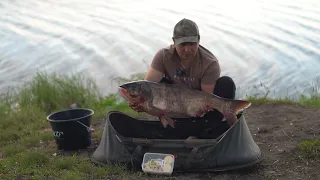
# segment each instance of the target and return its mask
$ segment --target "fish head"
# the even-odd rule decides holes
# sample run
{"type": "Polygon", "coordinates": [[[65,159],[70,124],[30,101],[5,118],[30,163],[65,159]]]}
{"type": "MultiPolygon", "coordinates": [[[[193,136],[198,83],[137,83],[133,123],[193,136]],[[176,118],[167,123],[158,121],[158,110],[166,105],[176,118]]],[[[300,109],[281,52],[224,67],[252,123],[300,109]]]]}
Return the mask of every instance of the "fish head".
{"type": "Polygon", "coordinates": [[[149,91],[147,86],[146,85],[143,81],[133,81],[135,82],[130,82],[123,84],[119,86],[119,91],[121,96],[128,101],[136,103],[141,103],[150,97],[150,91],[149,91]]]}

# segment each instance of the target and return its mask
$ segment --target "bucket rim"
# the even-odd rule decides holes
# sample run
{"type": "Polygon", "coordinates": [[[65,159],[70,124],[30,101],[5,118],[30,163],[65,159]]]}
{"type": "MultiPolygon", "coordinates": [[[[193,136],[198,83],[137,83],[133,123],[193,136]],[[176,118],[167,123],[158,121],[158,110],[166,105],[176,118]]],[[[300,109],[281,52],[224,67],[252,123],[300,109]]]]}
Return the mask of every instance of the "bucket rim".
{"type": "Polygon", "coordinates": [[[69,109],[57,111],[50,114],[46,117],[47,121],[52,122],[58,123],[61,122],[66,122],[77,121],[84,118],[91,116],[95,113],[94,112],[92,109],[86,108],[75,108],[73,109],[69,109]],[[65,120],[58,120],[58,121],[50,119],[51,116],[55,114],[67,111],[72,111],[74,110],[86,110],[90,112],[91,113],[87,115],[82,117],[65,120]]]}

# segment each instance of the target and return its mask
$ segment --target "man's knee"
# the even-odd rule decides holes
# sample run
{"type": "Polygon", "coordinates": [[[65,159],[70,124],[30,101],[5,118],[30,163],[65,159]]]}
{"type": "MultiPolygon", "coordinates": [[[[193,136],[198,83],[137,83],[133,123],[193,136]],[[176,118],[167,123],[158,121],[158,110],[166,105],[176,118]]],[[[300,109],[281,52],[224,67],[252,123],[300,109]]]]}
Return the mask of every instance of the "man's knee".
{"type": "Polygon", "coordinates": [[[215,94],[221,97],[233,99],[235,98],[236,87],[235,83],[231,77],[227,76],[222,76],[217,80],[216,85],[214,90],[214,94],[215,94]]]}
{"type": "Polygon", "coordinates": [[[226,84],[226,85],[235,86],[235,84],[232,78],[228,76],[221,76],[217,81],[217,83],[226,84]]]}

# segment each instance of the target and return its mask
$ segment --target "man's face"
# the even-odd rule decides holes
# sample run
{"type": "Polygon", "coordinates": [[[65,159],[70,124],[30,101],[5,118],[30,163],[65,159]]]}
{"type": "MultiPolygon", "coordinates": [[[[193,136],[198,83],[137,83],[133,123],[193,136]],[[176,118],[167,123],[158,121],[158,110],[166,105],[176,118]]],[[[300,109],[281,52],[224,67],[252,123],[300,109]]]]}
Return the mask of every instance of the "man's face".
{"type": "Polygon", "coordinates": [[[198,42],[184,42],[186,43],[182,43],[176,46],[176,50],[182,61],[183,60],[187,61],[189,60],[193,60],[197,52],[199,44],[198,42]]]}

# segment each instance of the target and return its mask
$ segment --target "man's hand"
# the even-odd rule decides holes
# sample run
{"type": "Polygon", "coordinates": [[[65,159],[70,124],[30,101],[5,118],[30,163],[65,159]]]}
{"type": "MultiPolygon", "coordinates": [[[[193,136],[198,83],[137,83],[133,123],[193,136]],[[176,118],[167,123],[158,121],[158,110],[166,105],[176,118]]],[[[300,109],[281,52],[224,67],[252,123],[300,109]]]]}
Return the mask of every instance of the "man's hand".
{"type": "Polygon", "coordinates": [[[143,111],[141,106],[139,104],[135,103],[129,102],[129,106],[134,110],[138,112],[142,112],[143,111]]]}

